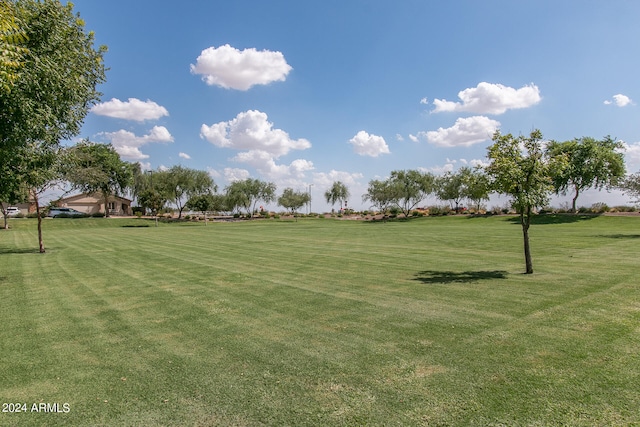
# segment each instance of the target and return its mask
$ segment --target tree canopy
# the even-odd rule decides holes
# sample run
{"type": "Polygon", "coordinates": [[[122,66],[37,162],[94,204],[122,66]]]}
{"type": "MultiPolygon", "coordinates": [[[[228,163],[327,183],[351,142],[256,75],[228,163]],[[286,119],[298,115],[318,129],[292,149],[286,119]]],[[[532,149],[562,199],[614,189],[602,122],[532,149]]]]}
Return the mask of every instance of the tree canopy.
{"type": "Polygon", "coordinates": [[[391,172],[388,182],[392,203],[408,218],[411,211],[429,195],[434,192],[435,184],[435,178],[431,173],[423,172],[416,170],[397,170],[391,172]]]}
{"type": "Polygon", "coordinates": [[[256,210],[256,204],[260,201],[267,203],[274,201],[276,197],[275,192],[277,186],[273,183],[262,181],[258,179],[246,178],[248,179],[233,182],[226,187],[227,202],[234,205],[235,207],[245,209],[248,216],[251,216],[256,210]]]}
{"type": "Polygon", "coordinates": [[[310,196],[308,192],[295,191],[291,188],[285,188],[282,195],[278,199],[278,205],[279,205],[289,210],[292,215],[299,209],[303,206],[310,201],[310,196]]]}
{"type": "Polygon", "coordinates": [[[19,23],[16,13],[14,4],[9,1],[0,1],[0,91],[5,92],[9,92],[13,85],[20,75],[20,70],[24,63],[25,56],[28,52],[27,48],[23,46],[27,39],[26,33],[19,23]]]}
{"type": "Polygon", "coordinates": [[[389,180],[370,180],[368,186],[367,193],[362,196],[363,201],[367,201],[371,203],[371,205],[386,215],[393,200],[393,193],[389,180]]]}
{"type": "Polygon", "coordinates": [[[636,203],[640,203],[640,172],[627,176],[624,180],[623,180],[619,186],[619,188],[623,190],[625,194],[626,194],[634,198],[636,203]]]}
{"type": "Polygon", "coordinates": [[[197,170],[184,167],[177,165],[156,175],[156,181],[158,181],[166,193],[167,199],[174,203],[177,208],[179,213],[178,218],[181,218],[185,205],[186,201],[195,196],[208,194],[212,191],[217,191],[213,180],[206,171],[197,170]]]}
{"type": "Polygon", "coordinates": [[[622,143],[608,136],[600,140],[589,137],[579,138],[564,142],[550,142],[547,147],[548,154],[553,157],[561,156],[568,161],[565,168],[551,171],[556,194],[566,195],[569,191],[573,193],[572,202],[572,212],[576,212],[576,202],[580,194],[585,190],[591,188],[601,189],[616,186],[625,174],[624,157],[622,151],[623,147],[622,143]]]}
{"type": "Polygon", "coordinates": [[[64,172],[64,179],[70,183],[72,187],[85,193],[100,193],[103,197],[105,205],[105,217],[109,216],[108,202],[111,196],[123,194],[133,183],[133,173],[131,164],[121,160],[119,155],[110,144],[93,143],[87,139],[69,148],[67,152],[66,168],[64,172]]]}
{"type": "Polygon", "coordinates": [[[64,5],[54,0],[21,0],[13,3],[13,11],[18,29],[12,32],[11,28],[5,32],[4,43],[22,48],[19,79],[15,79],[10,91],[0,91],[0,145],[3,149],[26,144],[28,140],[46,144],[55,144],[64,139],[70,139],[79,133],[83,120],[92,104],[98,101],[101,94],[96,89],[97,85],[105,81],[105,72],[103,56],[106,50],[104,46],[94,49],[94,36],[92,32],[85,32],[83,19],[73,14],[73,4],[64,5]],[[19,40],[7,34],[21,34],[19,40]]]}
{"type": "Polygon", "coordinates": [[[453,210],[457,213],[459,212],[459,205],[462,199],[466,198],[464,174],[465,170],[461,169],[455,172],[447,172],[435,180],[435,192],[438,198],[444,201],[449,201],[453,210]]]}
{"type": "Polygon", "coordinates": [[[350,196],[350,193],[348,188],[345,184],[340,181],[335,181],[329,189],[324,194],[326,202],[334,206],[336,202],[339,202],[340,209],[347,206],[345,206],[347,201],[350,196]]]}

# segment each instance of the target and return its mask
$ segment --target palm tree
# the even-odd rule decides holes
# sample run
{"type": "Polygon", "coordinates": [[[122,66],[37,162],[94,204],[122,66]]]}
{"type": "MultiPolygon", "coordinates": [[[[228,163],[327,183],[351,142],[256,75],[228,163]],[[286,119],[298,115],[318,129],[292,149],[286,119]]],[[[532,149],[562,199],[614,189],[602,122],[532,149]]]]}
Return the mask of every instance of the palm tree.
{"type": "Polygon", "coordinates": [[[330,189],[325,192],[325,198],[327,202],[331,204],[333,209],[336,202],[340,202],[341,209],[345,204],[345,203],[350,196],[350,193],[348,189],[345,184],[340,181],[335,181],[330,189]]]}

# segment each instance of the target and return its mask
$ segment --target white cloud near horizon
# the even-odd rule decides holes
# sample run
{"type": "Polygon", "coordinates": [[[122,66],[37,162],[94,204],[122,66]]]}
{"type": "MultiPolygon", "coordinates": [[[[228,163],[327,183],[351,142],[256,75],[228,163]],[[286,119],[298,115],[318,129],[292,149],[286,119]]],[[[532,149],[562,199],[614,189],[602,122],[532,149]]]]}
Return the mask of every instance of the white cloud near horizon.
{"type": "Polygon", "coordinates": [[[432,102],[435,106],[431,113],[448,112],[469,112],[479,114],[492,114],[497,115],[502,114],[508,110],[526,108],[534,105],[540,102],[541,98],[539,88],[533,84],[524,86],[520,89],[516,89],[499,84],[493,84],[485,82],[481,82],[474,88],[468,88],[463,90],[458,93],[458,97],[463,102],[458,102],[448,101],[444,99],[436,99],[432,102]]]}
{"type": "Polygon", "coordinates": [[[389,154],[390,152],[389,148],[383,137],[369,134],[365,131],[359,131],[349,142],[353,147],[355,152],[360,155],[363,156],[377,157],[382,154],[389,154]]]}
{"type": "Polygon", "coordinates": [[[250,110],[240,113],[231,120],[210,125],[202,124],[200,137],[219,147],[240,150],[258,150],[266,152],[275,157],[287,154],[291,150],[303,150],[311,147],[311,143],[305,139],[291,139],[286,131],[273,128],[273,123],[269,122],[267,114],[256,110],[250,110]]]}
{"type": "Polygon", "coordinates": [[[245,169],[237,168],[232,168],[226,167],[228,168],[224,168],[223,173],[226,181],[230,183],[233,182],[245,180],[251,176],[249,171],[245,169]]]}
{"type": "Polygon", "coordinates": [[[174,139],[166,127],[162,126],[154,126],[148,134],[143,136],[137,136],[133,133],[122,129],[115,132],[105,132],[98,134],[111,142],[117,153],[125,159],[130,160],[140,160],[149,158],[149,156],[140,151],[140,147],[150,143],[171,143],[174,139]]]}
{"type": "Polygon", "coordinates": [[[627,166],[627,173],[634,173],[639,172],[640,166],[640,142],[630,143],[623,143],[624,149],[625,162],[627,166]]]}
{"type": "Polygon", "coordinates": [[[440,128],[435,131],[420,132],[415,136],[409,136],[413,139],[424,139],[428,142],[441,147],[459,147],[461,146],[468,147],[474,144],[485,141],[491,138],[495,132],[500,126],[500,122],[488,118],[484,116],[474,116],[465,118],[458,118],[452,127],[446,128],[440,128]]]}
{"type": "Polygon", "coordinates": [[[203,124],[201,128],[201,138],[219,147],[241,151],[230,160],[250,165],[259,173],[279,185],[299,185],[305,178],[305,173],[314,169],[313,162],[303,159],[297,159],[288,164],[280,164],[275,161],[292,150],[305,150],[311,147],[311,143],[305,139],[293,139],[283,130],[275,128],[265,113],[254,110],[238,113],[235,118],[226,122],[220,122],[210,126],[203,124]]]}
{"type": "Polygon", "coordinates": [[[605,100],[604,103],[606,105],[610,105],[614,104],[619,107],[625,107],[625,106],[633,104],[633,102],[628,96],[621,94],[615,94],[617,95],[613,95],[612,100],[605,100]]]}
{"type": "Polygon", "coordinates": [[[204,49],[198,57],[195,65],[191,64],[191,73],[201,75],[206,84],[211,86],[215,85],[227,89],[233,89],[245,91],[255,85],[264,85],[277,81],[284,81],[292,68],[287,62],[281,52],[264,50],[259,51],[254,48],[245,49],[241,51],[225,43],[225,45],[218,47],[211,47],[204,49]]]}
{"type": "Polygon", "coordinates": [[[125,102],[113,97],[110,101],[99,103],[92,107],[90,111],[95,114],[102,116],[136,121],[141,122],[148,120],[156,120],[169,114],[166,108],[150,100],[142,101],[136,98],[130,98],[125,102]]]}
{"type": "Polygon", "coordinates": [[[329,189],[335,181],[339,181],[346,185],[347,187],[359,185],[359,180],[365,176],[361,173],[354,173],[343,171],[332,170],[329,172],[320,172],[314,173],[314,185],[315,185],[324,192],[323,188],[329,189]]]}
{"type": "Polygon", "coordinates": [[[191,156],[186,153],[182,152],[180,152],[179,155],[179,157],[187,160],[191,159],[191,156]]]}

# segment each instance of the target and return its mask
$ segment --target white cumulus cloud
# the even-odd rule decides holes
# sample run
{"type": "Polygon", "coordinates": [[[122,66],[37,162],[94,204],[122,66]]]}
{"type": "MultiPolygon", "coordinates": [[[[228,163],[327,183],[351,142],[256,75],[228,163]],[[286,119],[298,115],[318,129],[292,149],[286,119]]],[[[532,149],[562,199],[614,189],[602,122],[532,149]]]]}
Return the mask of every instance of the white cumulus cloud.
{"type": "Polygon", "coordinates": [[[227,44],[219,47],[210,47],[202,51],[195,63],[191,65],[191,73],[204,76],[201,78],[209,85],[215,85],[228,89],[247,90],[255,85],[265,85],[275,81],[284,81],[292,68],[286,61],[282,52],[265,50],[259,51],[254,48],[245,49],[241,51],[227,44]]]}
{"type": "Polygon", "coordinates": [[[289,179],[302,179],[305,175],[305,171],[314,170],[313,162],[302,159],[296,159],[288,165],[284,164],[277,164],[273,156],[264,151],[256,150],[252,150],[247,152],[241,152],[231,160],[248,164],[255,168],[258,173],[278,182],[289,179]]]}
{"type": "Polygon", "coordinates": [[[122,157],[129,160],[140,160],[148,158],[150,156],[141,152],[140,147],[150,143],[168,143],[173,142],[173,137],[167,129],[163,126],[154,126],[148,134],[143,136],[137,136],[133,133],[125,130],[121,130],[114,132],[106,132],[99,134],[110,141],[117,153],[122,157]]]}
{"type": "Polygon", "coordinates": [[[223,174],[227,182],[233,182],[245,180],[251,176],[249,171],[245,169],[237,168],[226,168],[223,170],[223,174]]]}
{"type": "Polygon", "coordinates": [[[624,107],[633,103],[633,102],[628,96],[621,94],[617,94],[612,97],[612,100],[606,100],[605,99],[604,104],[609,105],[614,104],[619,107],[624,107]]]}
{"type": "Polygon", "coordinates": [[[201,137],[217,146],[239,150],[260,150],[268,153],[275,157],[286,154],[291,150],[303,150],[311,147],[311,143],[305,139],[291,139],[285,131],[273,128],[273,123],[269,122],[267,114],[253,109],[239,114],[230,121],[217,123],[210,126],[203,124],[201,128],[201,137]]]}
{"type": "Polygon", "coordinates": [[[201,137],[219,147],[234,149],[240,152],[231,160],[250,165],[260,174],[273,181],[278,185],[295,186],[300,185],[305,176],[305,172],[314,170],[313,162],[303,159],[297,159],[288,164],[278,163],[277,159],[293,150],[304,150],[311,147],[311,143],[305,139],[292,139],[286,131],[272,127],[273,123],[269,122],[266,114],[260,111],[250,110],[238,114],[235,118],[226,122],[220,122],[210,126],[202,124],[201,129],[201,137]]]}
{"type": "Polygon", "coordinates": [[[417,136],[425,139],[430,143],[444,147],[454,147],[463,146],[467,147],[480,142],[490,139],[500,126],[499,122],[488,118],[484,116],[474,116],[466,118],[458,118],[453,126],[448,128],[440,128],[435,131],[419,132],[417,136]]]}
{"type": "Polygon", "coordinates": [[[318,186],[319,189],[328,189],[334,182],[339,181],[346,185],[348,188],[359,184],[359,180],[365,176],[361,173],[355,173],[344,171],[332,170],[328,172],[320,172],[314,173],[314,184],[318,186]]]}
{"type": "Polygon", "coordinates": [[[179,155],[180,158],[187,159],[187,160],[191,159],[191,156],[186,153],[182,152],[180,152],[179,155]]]}
{"type": "Polygon", "coordinates": [[[91,108],[91,112],[98,115],[141,122],[147,120],[155,120],[160,118],[169,114],[166,108],[150,100],[142,101],[136,98],[130,98],[125,102],[115,98],[109,101],[97,104],[91,108]]]}
{"type": "Polygon", "coordinates": [[[446,112],[469,112],[483,114],[502,114],[510,109],[515,109],[526,108],[539,103],[541,99],[540,92],[537,86],[533,84],[516,89],[499,84],[493,84],[485,82],[481,82],[474,88],[468,88],[459,92],[458,96],[461,102],[455,102],[442,99],[436,99],[432,102],[435,106],[431,113],[446,112]]]}
{"type": "Polygon", "coordinates": [[[389,154],[390,152],[389,148],[383,137],[369,134],[365,131],[359,131],[349,142],[353,147],[355,152],[360,155],[365,156],[377,157],[382,154],[389,154]]]}

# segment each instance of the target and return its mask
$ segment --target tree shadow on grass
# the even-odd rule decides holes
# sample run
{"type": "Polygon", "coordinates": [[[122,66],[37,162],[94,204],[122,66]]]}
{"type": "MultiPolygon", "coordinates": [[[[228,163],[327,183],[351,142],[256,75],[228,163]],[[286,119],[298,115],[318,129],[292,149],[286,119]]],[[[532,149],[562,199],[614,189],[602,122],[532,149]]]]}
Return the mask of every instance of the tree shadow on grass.
{"type": "Polygon", "coordinates": [[[485,280],[506,279],[507,275],[506,271],[499,270],[487,271],[470,271],[458,272],[448,271],[427,270],[416,273],[414,280],[427,284],[467,283],[485,280]]]}
{"type": "MultiPolygon", "coordinates": [[[[599,217],[601,214],[540,214],[531,216],[531,224],[536,225],[543,225],[564,224],[581,222],[590,220],[599,217]]],[[[516,224],[520,224],[520,217],[516,215],[509,218],[508,221],[516,224]]]]}
{"type": "Polygon", "coordinates": [[[39,250],[36,246],[36,248],[22,248],[8,247],[4,247],[0,246],[0,255],[9,254],[39,254],[39,250]]]}
{"type": "Polygon", "coordinates": [[[599,235],[595,237],[599,237],[602,238],[619,239],[636,239],[640,238],[640,234],[611,234],[609,235],[599,235]]]}

